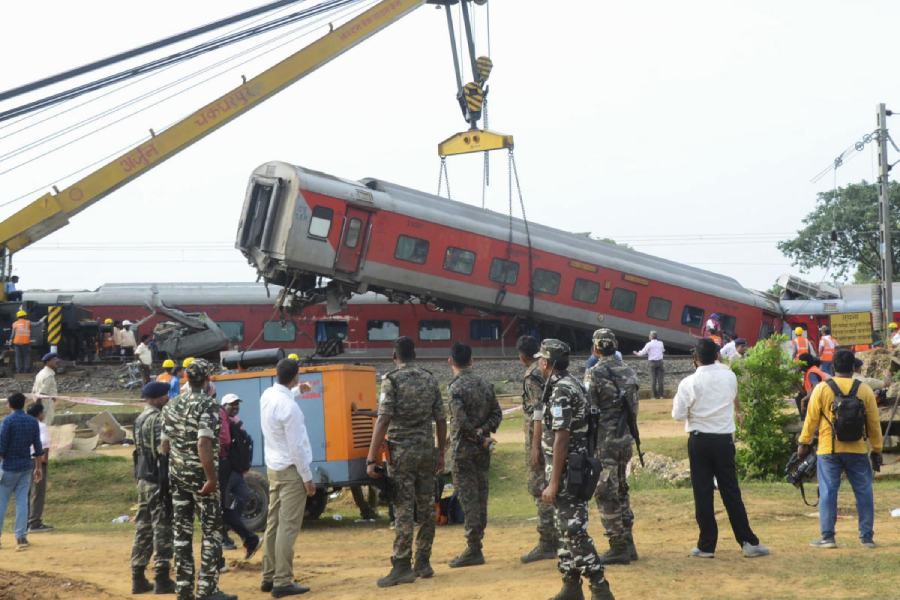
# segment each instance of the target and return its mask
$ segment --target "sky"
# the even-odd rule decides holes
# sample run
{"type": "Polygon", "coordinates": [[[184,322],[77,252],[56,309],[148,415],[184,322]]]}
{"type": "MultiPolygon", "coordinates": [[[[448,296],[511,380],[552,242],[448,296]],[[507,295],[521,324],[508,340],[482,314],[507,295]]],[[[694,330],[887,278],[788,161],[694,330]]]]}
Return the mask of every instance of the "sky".
{"type": "MultiPolygon", "coordinates": [[[[875,105],[883,101],[900,112],[900,78],[896,74],[896,25],[900,20],[900,3],[884,0],[639,1],[633,2],[490,0],[489,9],[475,8],[477,54],[490,54],[494,63],[489,96],[490,129],[515,136],[515,158],[529,221],[627,243],[637,250],[732,276],[751,289],[767,289],[781,273],[798,272],[776,248],[776,241],[791,237],[821,191],[876,177],[875,144],[869,144],[838,170],[811,182],[841,152],[875,128],[875,105]]],[[[249,173],[265,161],[282,160],[350,179],[374,177],[432,193],[438,189],[437,142],[466,128],[458,107],[446,21],[443,12],[427,5],[74,217],[68,226],[14,256],[21,288],[92,289],[106,282],[167,281],[254,281],[257,275],[233,245],[249,173]]],[[[75,182],[69,175],[164,128],[327,32],[326,20],[256,50],[250,48],[287,32],[281,31],[205,56],[77,107],[95,94],[18,122],[0,124],[0,219],[51,189],[75,182]],[[202,69],[206,72],[34,147],[22,149],[202,69]]],[[[53,2],[40,11],[27,2],[4,6],[6,28],[0,39],[4,90],[262,4],[263,0],[130,3],[95,0],[79,3],[53,2]]],[[[479,155],[447,159],[453,199],[481,205],[484,158],[479,155]]],[[[486,208],[507,212],[507,156],[492,154],[486,208]]],[[[0,103],[0,111],[63,89],[65,84],[0,103]]],[[[804,275],[813,282],[830,278],[826,271],[804,275]]]]}

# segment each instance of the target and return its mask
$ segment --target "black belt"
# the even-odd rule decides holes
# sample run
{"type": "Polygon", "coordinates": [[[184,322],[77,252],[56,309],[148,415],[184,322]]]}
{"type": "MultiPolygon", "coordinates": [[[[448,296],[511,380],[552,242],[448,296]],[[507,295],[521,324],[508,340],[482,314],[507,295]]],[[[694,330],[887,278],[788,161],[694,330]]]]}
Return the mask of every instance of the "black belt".
{"type": "Polygon", "coordinates": [[[733,433],[711,433],[696,431],[690,431],[688,435],[700,437],[719,438],[733,438],[733,433]]]}

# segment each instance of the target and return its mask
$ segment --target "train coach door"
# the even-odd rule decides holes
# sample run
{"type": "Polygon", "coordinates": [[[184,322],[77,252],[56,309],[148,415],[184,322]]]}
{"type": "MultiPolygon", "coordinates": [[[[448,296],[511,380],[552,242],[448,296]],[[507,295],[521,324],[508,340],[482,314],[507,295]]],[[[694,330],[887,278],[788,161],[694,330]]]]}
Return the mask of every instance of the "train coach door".
{"type": "Polygon", "coordinates": [[[347,273],[355,273],[359,268],[366,244],[366,240],[371,213],[367,211],[348,205],[335,263],[335,270],[347,273]]]}

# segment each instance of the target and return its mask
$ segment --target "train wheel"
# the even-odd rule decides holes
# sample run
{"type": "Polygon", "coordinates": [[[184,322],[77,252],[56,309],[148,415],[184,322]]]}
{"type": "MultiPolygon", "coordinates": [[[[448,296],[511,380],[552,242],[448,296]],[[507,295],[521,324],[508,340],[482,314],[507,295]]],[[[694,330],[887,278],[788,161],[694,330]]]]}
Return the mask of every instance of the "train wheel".
{"type": "Polygon", "coordinates": [[[268,489],[268,482],[265,476],[255,471],[251,471],[245,474],[245,481],[250,491],[248,499],[241,516],[244,523],[247,528],[252,531],[264,531],[266,526],[268,503],[269,498],[268,489]]]}

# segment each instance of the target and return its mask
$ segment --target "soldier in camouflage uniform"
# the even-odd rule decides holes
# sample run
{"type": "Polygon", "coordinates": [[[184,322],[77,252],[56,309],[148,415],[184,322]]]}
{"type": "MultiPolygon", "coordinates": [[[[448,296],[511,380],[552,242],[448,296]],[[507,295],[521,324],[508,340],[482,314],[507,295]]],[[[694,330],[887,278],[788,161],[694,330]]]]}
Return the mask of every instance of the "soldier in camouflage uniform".
{"type": "Polygon", "coordinates": [[[588,503],[568,491],[562,482],[569,454],[574,453],[588,454],[588,437],[590,409],[581,383],[568,372],[569,348],[564,342],[554,339],[544,339],[537,354],[543,378],[549,379],[549,395],[544,407],[542,444],[546,462],[548,484],[542,495],[543,502],[554,505],[560,545],[558,567],[563,576],[563,588],[552,600],[583,600],[581,577],[588,579],[593,600],[615,600],[604,577],[604,569],[588,531],[588,503]]]}
{"type": "Polygon", "coordinates": [[[171,497],[162,497],[159,481],[159,449],[162,426],[161,410],[168,401],[169,384],[154,382],[145,385],[142,389],[142,397],[146,402],[146,408],[137,418],[134,425],[135,453],[136,457],[135,472],[138,494],[138,509],[135,519],[135,533],[131,559],[132,575],[132,594],[138,594],[153,591],[158,594],[175,593],[175,585],[170,576],[170,564],[173,555],[171,497]],[[151,584],[146,578],[145,569],[154,553],[155,583],[151,584]]]}
{"type": "Polygon", "coordinates": [[[395,340],[394,361],[397,368],[383,376],[378,414],[367,459],[367,471],[369,476],[376,479],[382,476],[376,469],[382,446],[386,435],[389,452],[388,474],[394,487],[395,540],[393,550],[391,573],[377,581],[379,588],[414,582],[417,576],[425,578],[433,576],[430,559],[435,530],[434,499],[434,477],[436,472],[443,472],[447,428],[444,408],[437,381],[430,372],[411,363],[415,357],[415,346],[411,339],[405,336],[395,340]],[[411,569],[414,525],[418,526],[416,541],[415,569],[411,569]],[[435,457],[435,440],[433,422],[437,425],[437,461],[435,457]]]}
{"type": "Polygon", "coordinates": [[[601,558],[605,564],[626,564],[638,558],[632,535],[634,516],[630,506],[629,491],[626,475],[626,468],[631,459],[633,439],[628,426],[628,416],[623,403],[628,401],[635,416],[638,410],[638,383],[636,373],[623,362],[616,359],[617,339],[611,330],[603,328],[595,331],[593,335],[594,348],[600,355],[598,362],[585,373],[585,384],[592,407],[599,412],[598,437],[596,456],[604,464],[595,497],[610,548],[601,558]]]}
{"type": "Polygon", "coordinates": [[[452,470],[453,482],[465,515],[465,534],[467,545],[465,551],[450,561],[449,566],[453,568],[484,564],[485,560],[482,551],[482,542],[487,521],[488,483],[492,440],[489,435],[496,431],[502,419],[502,413],[492,385],[471,369],[472,348],[457,342],[453,346],[448,360],[454,375],[448,386],[451,419],[450,428],[450,440],[452,451],[452,470]]]}
{"type": "Polygon", "coordinates": [[[523,335],[517,340],[517,349],[520,361],[524,366],[522,402],[526,468],[528,473],[527,489],[537,504],[539,541],[537,545],[519,560],[524,563],[556,558],[559,545],[553,507],[541,502],[541,495],[546,485],[546,473],[544,457],[541,446],[541,435],[543,412],[542,396],[544,388],[544,380],[540,371],[538,361],[533,357],[539,350],[540,343],[533,336],[523,335]]]}
{"type": "Polygon", "coordinates": [[[194,518],[198,511],[202,534],[201,560],[196,597],[200,600],[236,600],[237,596],[226,594],[218,590],[219,562],[222,552],[222,520],[217,477],[218,442],[221,424],[218,404],[204,390],[213,371],[212,364],[203,359],[196,359],[185,369],[190,389],[171,400],[162,411],[164,422],[163,427],[164,449],[169,446],[170,466],[170,481],[173,503],[174,553],[176,568],[176,592],[179,600],[194,600],[194,559],[192,549],[194,518]]]}

